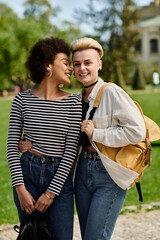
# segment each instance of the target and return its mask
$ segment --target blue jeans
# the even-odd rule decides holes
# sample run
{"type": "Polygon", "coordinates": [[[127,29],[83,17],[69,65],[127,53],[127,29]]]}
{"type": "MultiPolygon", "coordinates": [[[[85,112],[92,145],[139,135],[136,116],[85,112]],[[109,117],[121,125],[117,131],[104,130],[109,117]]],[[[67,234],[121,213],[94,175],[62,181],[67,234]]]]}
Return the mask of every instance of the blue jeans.
{"type": "MultiPolygon", "coordinates": [[[[73,240],[73,220],[74,212],[73,189],[73,185],[70,173],[67,179],[59,196],[56,197],[53,202],[46,211],[43,216],[53,236],[53,239],[58,240],[73,240]]],[[[22,154],[21,159],[22,171],[23,169],[24,183],[26,188],[36,201],[45,191],[46,191],[56,171],[61,160],[61,158],[54,157],[50,157],[38,156],[29,152],[25,152],[27,153],[22,154]]],[[[23,222],[26,216],[26,212],[21,210],[19,200],[15,188],[13,188],[14,198],[15,203],[17,207],[20,222],[23,222]]],[[[32,214],[33,217],[38,218],[42,216],[42,214],[35,210],[32,214]]]]}
{"type": "Polygon", "coordinates": [[[75,193],[76,205],[79,219],[82,238],[84,240],[109,240],[113,232],[115,224],[125,200],[127,191],[122,190],[111,178],[104,167],[97,153],[91,154],[92,156],[86,157],[83,150],[80,155],[79,160],[77,167],[75,179],[75,193]]]}

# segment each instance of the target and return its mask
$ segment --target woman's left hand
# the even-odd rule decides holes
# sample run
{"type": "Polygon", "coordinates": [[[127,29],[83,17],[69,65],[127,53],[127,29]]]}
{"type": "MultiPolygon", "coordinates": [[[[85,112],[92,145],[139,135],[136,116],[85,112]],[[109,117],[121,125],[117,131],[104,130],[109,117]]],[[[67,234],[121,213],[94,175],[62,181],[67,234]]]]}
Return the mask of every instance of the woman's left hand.
{"type": "MultiPolygon", "coordinates": [[[[53,199],[48,198],[45,194],[45,193],[41,195],[37,201],[35,205],[35,209],[40,212],[45,212],[50,205],[53,201],[53,199]]],[[[52,193],[49,192],[49,194],[46,190],[47,195],[50,196],[52,194],[51,198],[52,197],[53,198],[56,196],[54,195],[56,194],[52,193]]]]}
{"type": "Polygon", "coordinates": [[[94,125],[92,120],[85,120],[82,122],[80,122],[81,127],[81,131],[86,133],[87,134],[89,138],[93,138],[92,137],[94,129],[94,125]]]}

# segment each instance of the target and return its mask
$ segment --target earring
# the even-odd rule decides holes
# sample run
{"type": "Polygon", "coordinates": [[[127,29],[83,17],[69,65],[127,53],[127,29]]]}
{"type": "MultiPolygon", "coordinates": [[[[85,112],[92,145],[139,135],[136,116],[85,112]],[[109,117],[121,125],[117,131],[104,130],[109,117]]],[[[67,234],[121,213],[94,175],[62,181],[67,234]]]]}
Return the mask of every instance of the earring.
{"type": "Polygon", "coordinates": [[[46,77],[49,78],[52,76],[52,70],[51,69],[46,72],[46,77]]]}
{"type": "Polygon", "coordinates": [[[59,88],[63,88],[64,84],[59,84],[58,86],[59,88]]]}

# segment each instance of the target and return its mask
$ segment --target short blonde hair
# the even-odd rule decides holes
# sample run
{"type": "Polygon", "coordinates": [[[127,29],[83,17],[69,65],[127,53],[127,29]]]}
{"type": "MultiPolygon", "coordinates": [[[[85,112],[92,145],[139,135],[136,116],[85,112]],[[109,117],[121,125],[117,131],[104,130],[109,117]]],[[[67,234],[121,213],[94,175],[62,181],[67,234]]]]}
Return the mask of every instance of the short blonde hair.
{"type": "Polygon", "coordinates": [[[91,38],[85,37],[80,39],[79,39],[72,42],[70,48],[72,53],[74,53],[76,51],[86,49],[92,48],[97,50],[99,52],[100,58],[103,56],[103,49],[101,45],[95,40],[91,38]]]}

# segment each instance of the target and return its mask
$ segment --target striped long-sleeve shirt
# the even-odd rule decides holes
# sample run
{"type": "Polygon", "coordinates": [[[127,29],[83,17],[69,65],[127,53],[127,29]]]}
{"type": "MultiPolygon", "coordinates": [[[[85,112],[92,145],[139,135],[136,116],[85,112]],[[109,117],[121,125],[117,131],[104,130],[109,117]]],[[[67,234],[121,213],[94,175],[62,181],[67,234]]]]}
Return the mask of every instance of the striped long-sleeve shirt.
{"type": "Polygon", "coordinates": [[[65,99],[53,101],[49,100],[41,99],[31,94],[29,90],[24,92],[17,94],[13,102],[11,110],[10,119],[8,139],[8,146],[7,153],[12,182],[13,187],[20,184],[24,184],[23,176],[19,154],[19,149],[18,144],[23,131],[24,133],[25,139],[32,142],[32,149],[44,155],[56,157],[61,157],[60,163],[55,175],[48,187],[48,190],[58,195],[60,192],[69,173],[75,158],[79,141],[80,127],[79,123],[81,120],[82,108],[80,96],[73,94],[66,98],[65,99]]]}

